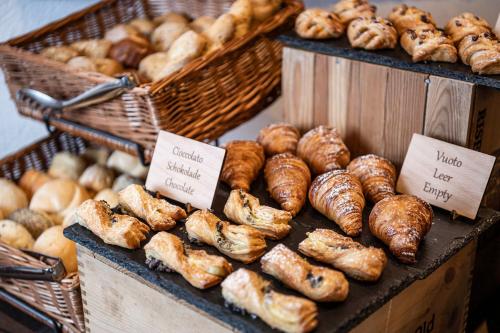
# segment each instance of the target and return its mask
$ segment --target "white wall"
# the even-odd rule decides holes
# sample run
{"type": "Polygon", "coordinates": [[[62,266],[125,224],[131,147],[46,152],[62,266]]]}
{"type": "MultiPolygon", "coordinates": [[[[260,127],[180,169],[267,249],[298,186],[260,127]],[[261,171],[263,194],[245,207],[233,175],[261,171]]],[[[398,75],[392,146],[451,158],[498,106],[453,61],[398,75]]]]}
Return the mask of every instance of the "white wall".
{"type": "MultiPolygon", "coordinates": [[[[0,41],[4,41],[32,30],[96,2],[98,0],[0,0],[0,41]]],[[[46,135],[45,128],[41,124],[18,115],[4,83],[4,76],[0,71],[0,158],[46,135]]],[[[415,5],[432,12],[439,25],[443,25],[449,17],[464,11],[471,11],[486,18],[493,25],[500,11],[500,0],[455,0],[449,1],[413,0],[405,2],[415,5]]],[[[269,109],[263,112],[249,122],[223,136],[222,141],[235,138],[254,138],[259,128],[268,123],[279,120],[282,103],[278,101],[269,109]]],[[[371,0],[377,4],[379,14],[385,16],[393,6],[402,1],[371,0]]],[[[307,6],[317,6],[326,7],[335,2],[334,0],[327,1],[321,0],[306,0],[307,6]]]]}

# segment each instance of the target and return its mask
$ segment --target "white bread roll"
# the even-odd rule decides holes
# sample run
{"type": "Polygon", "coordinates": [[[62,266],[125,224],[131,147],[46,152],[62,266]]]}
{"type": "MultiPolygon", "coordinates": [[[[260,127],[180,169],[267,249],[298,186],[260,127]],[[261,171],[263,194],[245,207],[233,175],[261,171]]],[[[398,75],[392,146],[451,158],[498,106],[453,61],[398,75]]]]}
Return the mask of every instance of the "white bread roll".
{"type": "Polygon", "coordinates": [[[94,200],[100,201],[102,200],[107,202],[110,207],[110,208],[114,208],[118,205],[119,201],[118,193],[109,188],[108,188],[101,190],[94,198],[94,200]]]}
{"type": "Polygon", "coordinates": [[[80,176],[84,170],[86,165],[84,160],[80,157],[68,152],[62,152],[54,155],[53,159],[50,166],[48,173],[50,177],[58,178],[71,179],[76,181],[80,176]]]}
{"type": "Polygon", "coordinates": [[[111,168],[116,170],[121,173],[125,173],[134,177],[143,179],[146,178],[149,168],[142,165],[139,159],[136,157],[120,151],[114,151],[109,158],[107,162],[107,166],[111,168]]]}
{"type": "Polygon", "coordinates": [[[113,170],[102,165],[96,164],[88,167],[79,178],[79,183],[83,186],[96,192],[98,192],[103,189],[111,187],[115,178],[113,170]]]}
{"type": "Polygon", "coordinates": [[[0,210],[3,216],[7,216],[17,209],[24,208],[28,206],[28,199],[26,193],[19,187],[11,181],[5,178],[0,178],[0,210]]]}
{"type": "Polygon", "coordinates": [[[33,245],[33,251],[41,253],[49,256],[61,258],[67,272],[70,273],[78,271],[76,244],[64,237],[63,232],[64,228],[61,226],[53,226],[42,233],[33,245]]]}
{"type": "Polygon", "coordinates": [[[31,249],[34,242],[33,238],[27,229],[20,224],[10,220],[0,220],[0,241],[5,243],[13,247],[21,249],[31,249]]]}

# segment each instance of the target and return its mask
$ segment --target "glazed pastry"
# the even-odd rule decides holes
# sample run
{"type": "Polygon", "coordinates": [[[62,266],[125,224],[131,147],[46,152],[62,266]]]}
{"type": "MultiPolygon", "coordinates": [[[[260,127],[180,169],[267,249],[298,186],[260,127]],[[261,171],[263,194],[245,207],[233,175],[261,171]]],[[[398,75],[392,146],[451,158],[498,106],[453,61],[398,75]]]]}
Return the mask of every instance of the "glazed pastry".
{"type": "Polygon", "coordinates": [[[80,176],[79,180],[79,184],[93,191],[98,192],[104,189],[112,186],[115,177],[113,170],[106,167],[98,164],[94,164],[86,168],[82,175],[80,176]]]}
{"type": "Polygon", "coordinates": [[[147,37],[149,37],[153,31],[155,27],[155,25],[151,20],[144,18],[138,18],[131,20],[128,24],[137,30],[143,35],[147,37]]]}
{"type": "Polygon", "coordinates": [[[319,126],[307,132],[299,141],[297,151],[297,155],[305,161],[309,166],[313,174],[321,174],[331,170],[345,168],[348,164],[350,160],[350,153],[340,136],[335,128],[324,126],[319,126]]]}
{"type": "Polygon", "coordinates": [[[72,241],[63,236],[63,226],[53,226],[44,231],[36,240],[33,246],[33,251],[49,256],[60,258],[62,261],[67,273],[78,272],[77,253],[76,244],[72,241]]]}
{"type": "Polygon", "coordinates": [[[208,42],[208,48],[207,52],[209,53],[219,49],[227,42],[233,38],[235,33],[236,23],[234,16],[226,13],[218,17],[215,21],[210,27],[204,34],[208,42]]]}
{"type": "Polygon", "coordinates": [[[146,239],[146,234],[150,231],[149,227],[135,218],[127,215],[114,214],[106,202],[89,199],[77,208],[75,218],[76,222],[90,230],[99,237],[106,243],[111,245],[115,245],[129,249],[135,249],[140,247],[140,242],[146,239]]]}
{"type": "Polygon", "coordinates": [[[149,81],[153,81],[159,71],[167,65],[168,61],[168,52],[156,52],[144,58],[139,64],[139,74],[149,81]]]}
{"type": "Polygon", "coordinates": [[[370,213],[369,222],[369,226],[373,235],[383,241],[389,248],[392,253],[403,263],[416,263],[416,254],[420,242],[429,231],[431,227],[432,223],[433,212],[431,206],[426,202],[415,196],[409,195],[398,195],[383,199],[376,204],[370,213]]]}
{"type": "Polygon", "coordinates": [[[15,248],[21,249],[25,249],[29,250],[33,247],[34,241],[33,237],[27,229],[22,225],[16,222],[9,220],[0,220],[0,241],[6,244],[15,248]]]}
{"type": "Polygon", "coordinates": [[[226,155],[221,175],[221,180],[228,184],[233,189],[241,189],[247,192],[250,190],[251,183],[255,180],[264,164],[265,160],[264,149],[259,143],[252,141],[243,141],[237,140],[227,143],[225,147],[226,151],[226,155]]]}
{"type": "Polygon", "coordinates": [[[241,311],[245,311],[257,316],[273,328],[279,329],[284,332],[294,333],[311,332],[317,325],[317,319],[318,311],[315,303],[309,300],[299,297],[279,293],[272,290],[270,282],[264,279],[258,274],[244,268],[241,268],[228,276],[222,283],[222,294],[226,302],[230,305],[241,311]]]}
{"type": "Polygon", "coordinates": [[[152,52],[153,50],[148,41],[144,38],[135,36],[132,36],[127,38],[120,41],[112,46],[109,53],[109,57],[117,61],[127,67],[137,68],[142,59],[152,52]]]}
{"type": "Polygon", "coordinates": [[[255,21],[260,22],[264,21],[271,17],[274,13],[278,11],[281,6],[283,0],[250,0],[252,9],[252,16],[255,21]]]}
{"type": "Polygon", "coordinates": [[[332,6],[332,12],[338,15],[342,24],[347,25],[353,20],[360,17],[365,17],[370,18],[375,15],[376,10],[376,6],[369,4],[369,2],[365,0],[341,0],[332,6]]]}
{"type": "Polygon", "coordinates": [[[300,37],[310,39],[319,39],[338,38],[344,33],[344,26],[337,15],[320,8],[311,8],[300,13],[296,20],[295,27],[295,31],[300,37]]]}
{"type": "Polygon", "coordinates": [[[155,50],[158,51],[168,51],[168,50],[177,38],[178,38],[185,32],[189,31],[189,27],[186,23],[170,22],[165,22],[156,28],[153,32],[151,36],[151,41],[155,50]]]}
{"type": "Polygon", "coordinates": [[[119,198],[118,193],[109,188],[105,188],[97,193],[94,198],[94,200],[100,201],[102,200],[107,202],[110,207],[110,208],[114,208],[118,206],[119,202],[119,198]]]}
{"type": "Polygon", "coordinates": [[[7,218],[24,226],[30,233],[34,239],[38,238],[43,231],[54,225],[54,223],[48,214],[39,211],[35,211],[27,208],[23,208],[15,211],[11,213],[7,218]]]}
{"type": "Polygon", "coordinates": [[[470,65],[473,72],[480,74],[500,74],[500,42],[493,37],[492,33],[487,32],[479,35],[468,35],[461,41],[458,48],[461,59],[464,64],[470,65]]]}
{"type": "Polygon", "coordinates": [[[362,186],[358,179],[348,171],[344,170],[334,170],[317,176],[311,186],[309,192],[309,200],[312,206],[329,219],[337,223],[344,232],[350,236],[357,236],[361,233],[362,227],[362,213],[365,203],[362,186]]]}
{"type": "Polygon", "coordinates": [[[106,58],[112,45],[111,41],[103,39],[89,39],[85,40],[82,40],[75,42],[70,45],[72,49],[76,50],[81,55],[91,58],[106,58]]]}
{"type": "Polygon", "coordinates": [[[232,225],[227,222],[222,221],[208,210],[200,210],[192,214],[188,217],[185,225],[188,236],[191,241],[204,243],[215,247],[222,253],[229,257],[247,264],[253,262],[265,252],[266,244],[263,233],[251,227],[244,225],[232,225]]]}
{"type": "Polygon", "coordinates": [[[410,56],[411,54],[413,62],[427,61],[446,62],[454,63],[457,59],[457,51],[452,42],[442,31],[432,28],[424,28],[418,27],[415,29],[407,29],[401,36],[401,45],[410,56]]]}
{"type": "Polygon", "coordinates": [[[144,185],[143,181],[140,179],[131,176],[127,174],[123,174],[119,176],[118,176],[113,183],[112,190],[115,192],[119,192],[124,189],[128,186],[132,184],[144,185]]]}
{"type": "Polygon", "coordinates": [[[312,265],[297,254],[282,244],[278,244],[261,259],[261,266],[263,272],[271,275],[289,287],[300,292],[309,298],[316,301],[321,302],[344,301],[347,297],[349,289],[348,282],[342,273],[328,268],[312,265]]]}
{"type": "Polygon", "coordinates": [[[125,173],[132,176],[132,177],[144,179],[148,175],[149,168],[142,165],[139,159],[135,156],[119,151],[114,151],[111,155],[106,163],[108,167],[116,170],[120,173],[125,173]]]}
{"type": "Polygon", "coordinates": [[[197,18],[189,24],[190,28],[194,31],[200,34],[206,32],[215,21],[215,18],[214,18],[210,16],[202,16],[197,18]]]}
{"type": "Polygon", "coordinates": [[[13,182],[5,178],[0,178],[0,210],[5,217],[9,215],[14,211],[18,209],[24,208],[28,206],[28,198],[25,192],[13,182]]]}
{"type": "Polygon", "coordinates": [[[118,42],[131,36],[141,36],[141,34],[133,25],[118,24],[109,30],[105,32],[104,39],[112,42],[113,44],[118,42]]]}
{"type": "Polygon", "coordinates": [[[281,208],[289,212],[294,216],[302,209],[306,201],[308,188],[311,182],[311,175],[308,167],[301,159],[294,155],[289,153],[284,153],[275,155],[267,160],[264,172],[267,188],[272,198],[280,204],[281,208]]]}
{"type": "Polygon", "coordinates": [[[286,211],[276,209],[268,206],[260,205],[258,198],[257,198],[241,190],[232,190],[224,208],[224,214],[234,223],[250,226],[262,232],[268,238],[276,240],[283,238],[290,232],[291,226],[287,223],[292,219],[292,215],[286,211]]]}
{"type": "Polygon", "coordinates": [[[424,11],[415,7],[411,6],[410,7],[405,4],[401,4],[394,7],[392,11],[389,15],[389,20],[391,21],[398,32],[401,36],[406,30],[410,29],[414,30],[418,28],[425,29],[436,29],[436,24],[432,16],[429,12],[424,11]]]}
{"type": "Polygon", "coordinates": [[[66,63],[71,59],[78,56],[79,52],[76,50],[70,47],[66,46],[53,46],[45,48],[40,52],[40,55],[44,56],[46,58],[61,62],[66,63]]]}
{"type": "Polygon", "coordinates": [[[300,133],[297,128],[289,124],[280,123],[278,124],[271,124],[261,129],[258,136],[257,141],[259,143],[263,146],[266,155],[271,156],[282,153],[290,153],[295,154],[296,152],[298,141],[300,138],[300,133]]]}
{"type": "Polygon", "coordinates": [[[168,12],[160,16],[158,16],[153,19],[153,23],[157,25],[168,22],[169,23],[174,23],[185,24],[185,25],[189,24],[190,19],[188,15],[184,13],[172,12],[168,12]]]}
{"type": "Polygon", "coordinates": [[[153,231],[161,231],[170,229],[175,226],[176,222],[182,218],[186,218],[187,214],[183,209],[164,200],[155,198],[145,191],[142,186],[133,184],[124,189],[118,193],[120,206],[137,217],[146,221],[153,231]]]}
{"type": "Polygon", "coordinates": [[[85,161],[80,157],[75,155],[68,152],[62,152],[54,155],[52,160],[48,171],[48,175],[55,178],[71,179],[77,181],[85,169],[85,161]]]}
{"type": "Polygon", "coordinates": [[[146,258],[146,263],[150,269],[169,272],[174,271],[180,274],[193,286],[200,289],[206,289],[218,284],[228,275],[232,272],[232,265],[224,258],[219,256],[207,254],[204,250],[192,250],[187,247],[185,247],[181,239],[174,235],[166,232],[158,232],[144,247],[146,258]]]}
{"type": "Polygon", "coordinates": [[[113,59],[107,58],[94,58],[96,59],[92,59],[92,60],[96,67],[96,71],[105,75],[112,76],[123,72],[124,70],[121,64],[117,61],[113,59]]]}
{"type": "Polygon", "coordinates": [[[396,169],[394,165],[388,160],[382,157],[372,154],[361,156],[351,161],[347,167],[347,170],[359,179],[362,185],[364,195],[369,200],[375,203],[387,197],[395,195],[396,169]]]}
{"type": "Polygon", "coordinates": [[[19,187],[27,194],[30,199],[34,193],[45,183],[52,179],[52,178],[45,173],[34,169],[30,169],[25,172],[24,173],[19,181],[19,187]]]}
{"type": "Polygon", "coordinates": [[[461,14],[450,19],[447,24],[445,28],[445,32],[455,44],[458,44],[461,40],[467,36],[472,35],[479,35],[487,32],[491,32],[491,28],[487,21],[482,18],[475,15],[471,13],[466,12],[461,14]]]}
{"type": "Polygon", "coordinates": [[[236,0],[231,6],[228,12],[230,14],[234,17],[235,28],[235,32],[234,34],[236,38],[241,37],[247,33],[250,29],[252,21],[252,5],[251,0],[236,0]]]}
{"type": "Polygon", "coordinates": [[[352,47],[357,48],[362,48],[367,50],[388,49],[392,49],[397,45],[398,37],[397,30],[393,27],[392,23],[380,17],[360,17],[353,20],[349,25],[347,32],[349,41],[352,47]]]}
{"type": "Polygon", "coordinates": [[[365,281],[374,281],[378,280],[387,262],[387,257],[382,249],[371,247],[366,247],[354,241],[349,237],[342,236],[332,230],[324,229],[318,229],[307,234],[307,238],[299,244],[299,251],[304,254],[313,258],[318,261],[327,263],[340,270],[349,276],[355,279],[365,281]]]}
{"type": "Polygon", "coordinates": [[[68,66],[77,71],[97,72],[97,67],[93,60],[91,58],[84,56],[78,56],[69,60],[67,63],[68,66]]]}

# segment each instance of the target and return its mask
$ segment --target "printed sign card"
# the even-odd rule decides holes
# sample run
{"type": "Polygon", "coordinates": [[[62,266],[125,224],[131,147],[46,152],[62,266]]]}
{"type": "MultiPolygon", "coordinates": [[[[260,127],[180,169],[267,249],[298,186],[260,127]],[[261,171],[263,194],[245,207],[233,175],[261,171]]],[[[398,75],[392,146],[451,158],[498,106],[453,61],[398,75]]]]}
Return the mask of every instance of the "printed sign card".
{"type": "Polygon", "coordinates": [[[160,131],[153,156],[145,187],[152,191],[156,191],[167,197],[183,203],[188,203],[197,208],[202,209],[211,207],[225,155],[224,149],[163,131],[160,131]]]}
{"type": "Polygon", "coordinates": [[[470,218],[475,218],[495,161],[495,157],[418,134],[414,134],[404,161],[397,184],[397,191],[402,193],[413,194],[425,200],[431,204],[470,218]]]}

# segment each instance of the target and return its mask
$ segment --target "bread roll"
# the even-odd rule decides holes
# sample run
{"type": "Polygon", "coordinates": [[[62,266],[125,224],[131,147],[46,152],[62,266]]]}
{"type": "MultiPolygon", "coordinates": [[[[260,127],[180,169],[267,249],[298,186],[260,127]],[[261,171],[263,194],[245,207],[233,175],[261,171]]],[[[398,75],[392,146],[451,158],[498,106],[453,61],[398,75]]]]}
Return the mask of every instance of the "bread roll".
{"type": "Polygon", "coordinates": [[[64,228],[61,226],[53,226],[42,233],[33,246],[34,251],[53,257],[57,257],[61,259],[68,274],[69,273],[77,272],[78,268],[77,261],[77,252],[75,243],[64,237],[63,232],[64,228]]]}
{"type": "Polygon", "coordinates": [[[139,62],[139,74],[149,81],[153,81],[159,71],[167,65],[168,61],[168,52],[157,52],[147,56],[139,62]]]}
{"type": "Polygon", "coordinates": [[[216,50],[222,48],[223,44],[227,42],[233,38],[235,33],[236,23],[234,16],[230,14],[223,14],[211,25],[204,35],[205,35],[208,41],[208,52],[212,52],[216,50]]]}
{"type": "Polygon", "coordinates": [[[97,67],[95,63],[93,62],[91,58],[84,56],[77,56],[68,61],[67,64],[69,66],[73,69],[77,71],[97,72],[97,67]]]}
{"type": "Polygon", "coordinates": [[[113,170],[102,165],[96,164],[90,166],[84,171],[79,180],[80,185],[97,192],[101,191],[102,189],[111,187],[115,178],[113,170]]]}
{"type": "Polygon", "coordinates": [[[189,25],[192,30],[198,33],[202,33],[206,32],[215,21],[215,18],[214,18],[210,16],[200,16],[192,22],[189,25]]]}
{"type": "Polygon", "coordinates": [[[51,177],[58,178],[77,180],[83,172],[85,168],[85,161],[81,158],[71,153],[67,152],[62,152],[54,155],[53,159],[50,166],[48,173],[51,177]]]}
{"type": "Polygon", "coordinates": [[[141,36],[141,34],[138,29],[131,25],[119,24],[106,32],[104,36],[104,39],[112,42],[113,43],[117,43],[122,40],[128,37],[133,36],[141,36]]]}
{"type": "Polygon", "coordinates": [[[97,194],[94,198],[94,200],[101,201],[106,201],[110,207],[110,208],[114,208],[118,206],[119,200],[118,193],[109,188],[106,188],[98,192],[97,194]]]}
{"type": "Polygon", "coordinates": [[[10,246],[21,249],[30,249],[33,247],[34,239],[26,228],[20,224],[10,220],[0,220],[0,241],[5,243],[10,246]]]}
{"type": "Polygon", "coordinates": [[[131,36],[113,45],[110,51],[109,56],[113,59],[117,61],[127,67],[137,68],[141,60],[153,51],[152,47],[148,41],[144,38],[135,36],[131,36]]]}
{"type": "Polygon", "coordinates": [[[29,231],[33,238],[37,238],[43,231],[54,225],[53,221],[49,215],[43,212],[35,211],[27,208],[23,208],[13,212],[9,215],[8,219],[18,223],[22,225],[29,231]]]}
{"type": "Polygon", "coordinates": [[[23,191],[27,194],[30,199],[34,193],[40,187],[47,182],[52,179],[50,176],[43,172],[31,169],[24,173],[19,181],[19,185],[23,191]]]}
{"type": "Polygon", "coordinates": [[[89,39],[85,40],[81,40],[71,44],[71,48],[77,51],[82,55],[91,58],[106,58],[112,45],[111,41],[103,39],[89,39]]]}
{"type": "Polygon", "coordinates": [[[136,157],[120,151],[114,151],[109,158],[107,162],[107,166],[120,172],[121,173],[125,173],[134,177],[143,179],[146,178],[149,168],[142,165],[139,159],[136,157]]]}
{"type": "Polygon", "coordinates": [[[264,21],[273,15],[277,11],[278,11],[281,5],[282,0],[251,0],[252,5],[253,17],[256,21],[264,21]]]}
{"type": "Polygon", "coordinates": [[[207,42],[205,38],[201,35],[191,30],[189,30],[181,35],[172,45],[168,52],[168,62],[190,61],[202,55],[205,48],[207,42]]]}
{"type": "Polygon", "coordinates": [[[130,185],[133,184],[144,185],[144,183],[141,179],[133,177],[127,174],[123,174],[118,177],[115,180],[113,184],[112,189],[114,192],[118,192],[130,185]]]}
{"type": "Polygon", "coordinates": [[[18,209],[28,207],[28,199],[26,193],[19,187],[11,181],[5,178],[0,178],[0,211],[2,211],[3,215],[6,216],[10,215],[12,212],[18,209]]]}
{"type": "Polygon", "coordinates": [[[178,38],[184,33],[189,30],[189,26],[185,23],[171,22],[165,22],[156,28],[153,32],[151,37],[151,41],[155,50],[160,51],[168,51],[171,46],[177,38],[178,38]]]}
{"type": "Polygon", "coordinates": [[[70,47],[66,46],[52,46],[44,49],[40,52],[40,55],[44,56],[46,58],[61,62],[66,63],[71,59],[78,56],[79,52],[76,50],[70,47]]]}
{"type": "Polygon", "coordinates": [[[156,25],[159,25],[166,22],[171,23],[189,24],[190,19],[186,13],[168,12],[166,13],[165,13],[160,16],[154,18],[153,21],[156,25]]]}
{"type": "Polygon", "coordinates": [[[253,13],[251,0],[236,0],[229,9],[228,13],[234,16],[235,22],[235,36],[236,38],[240,37],[244,35],[249,31],[252,21],[253,13]]]}
{"type": "Polygon", "coordinates": [[[136,18],[129,22],[129,25],[136,29],[137,30],[143,35],[147,37],[149,37],[153,31],[155,27],[155,24],[150,20],[146,18],[136,18]]]}
{"type": "Polygon", "coordinates": [[[95,164],[106,165],[106,162],[109,157],[110,153],[109,149],[98,147],[100,148],[87,148],[82,155],[80,155],[85,161],[90,163],[91,164],[95,164]]]}

